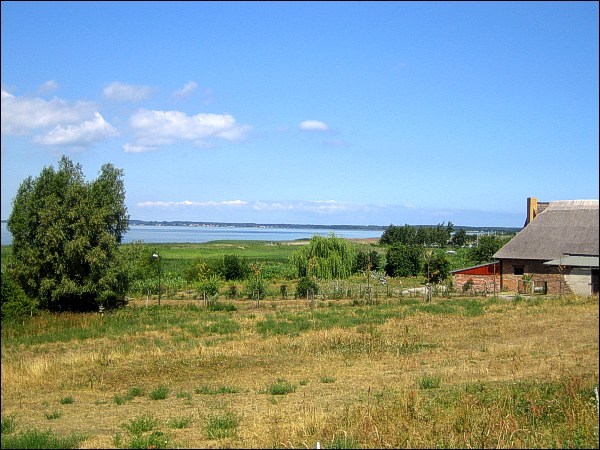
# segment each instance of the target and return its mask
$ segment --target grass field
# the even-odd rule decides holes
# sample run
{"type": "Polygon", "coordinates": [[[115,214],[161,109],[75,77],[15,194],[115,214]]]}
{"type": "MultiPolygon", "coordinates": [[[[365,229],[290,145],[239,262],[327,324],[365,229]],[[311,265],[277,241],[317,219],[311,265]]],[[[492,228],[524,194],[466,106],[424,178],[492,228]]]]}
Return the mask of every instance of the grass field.
{"type": "Polygon", "coordinates": [[[507,300],[494,297],[439,299],[427,304],[416,298],[387,299],[371,306],[342,299],[312,304],[299,300],[267,300],[256,306],[254,302],[239,300],[228,302],[229,307],[211,309],[188,302],[165,299],[161,307],[134,302],[122,310],[101,314],[45,314],[17,322],[1,324],[2,449],[36,445],[64,448],[316,448],[318,442],[324,448],[598,448],[598,412],[594,388],[598,386],[598,297],[565,297],[541,297],[507,300]]]}

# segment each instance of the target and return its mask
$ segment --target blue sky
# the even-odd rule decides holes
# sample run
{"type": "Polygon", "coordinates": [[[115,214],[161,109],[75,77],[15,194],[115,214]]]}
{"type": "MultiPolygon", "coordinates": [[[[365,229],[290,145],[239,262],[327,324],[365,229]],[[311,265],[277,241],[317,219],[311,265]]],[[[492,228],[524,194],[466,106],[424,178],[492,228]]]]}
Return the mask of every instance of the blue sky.
{"type": "Polygon", "coordinates": [[[1,2],[2,145],[1,149],[2,219],[8,219],[18,186],[27,176],[37,177],[44,166],[56,166],[62,154],[82,165],[87,181],[95,179],[104,162],[124,170],[127,206],[131,219],[320,224],[403,225],[434,224],[451,221],[456,225],[522,227],[527,196],[541,200],[598,199],[599,139],[599,47],[598,2],[15,2],[1,2]]]}

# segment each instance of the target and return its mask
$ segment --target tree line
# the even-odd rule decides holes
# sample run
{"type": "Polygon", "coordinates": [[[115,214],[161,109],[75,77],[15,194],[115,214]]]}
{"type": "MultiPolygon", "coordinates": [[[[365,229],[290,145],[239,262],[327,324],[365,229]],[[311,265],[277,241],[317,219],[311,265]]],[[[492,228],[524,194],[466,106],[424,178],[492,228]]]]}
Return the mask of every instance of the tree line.
{"type": "MultiPolygon", "coordinates": [[[[103,164],[95,181],[88,182],[84,179],[82,167],[63,155],[56,169],[46,166],[37,178],[28,177],[21,184],[13,201],[13,209],[6,225],[13,237],[12,254],[2,274],[2,317],[20,315],[39,309],[51,311],[96,311],[100,308],[117,308],[126,304],[126,295],[135,286],[145,288],[156,266],[151,254],[140,242],[121,246],[122,237],[129,227],[129,217],[125,203],[125,188],[122,171],[111,164],[103,164]]],[[[315,280],[347,278],[356,273],[380,272],[392,277],[424,275],[428,282],[440,282],[448,276],[449,263],[442,249],[448,245],[464,245],[468,237],[462,229],[453,234],[453,224],[449,222],[430,227],[398,226],[390,225],[383,233],[379,243],[385,247],[385,254],[372,250],[358,250],[346,240],[332,234],[328,237],[315,236],[292,257],[290,263],[298,282],[298,290],[316,290],[315,280]]],[[[199,260],[184,269],[182,275],[188,282],[196,283],[198,291],[215,293],[229,280],[246,280],[248,295],[265,293],[265,283],[261,268],[235,255],[226,255],[222,260],[210,262],[199,260]]],[[[482,237],[470,257],[475,262],[482,262],[490,258],[503,243],[494,236],[482,237]]]]}

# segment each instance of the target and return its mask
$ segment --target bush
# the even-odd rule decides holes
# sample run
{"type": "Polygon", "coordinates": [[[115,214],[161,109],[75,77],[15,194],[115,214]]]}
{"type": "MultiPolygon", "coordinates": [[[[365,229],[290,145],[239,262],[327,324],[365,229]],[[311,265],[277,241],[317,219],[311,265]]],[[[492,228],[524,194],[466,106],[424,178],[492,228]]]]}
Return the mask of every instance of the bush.
{"type": "Polygon", "coordinates": [[[29,298],[21,288],[7,272],[3,272],[1,276],[0,319],[16,318],[36,314],[38,310],[38,302],[29,298]]]}
{"type": "Polygon", "coordinates": [[[247,298],[256,300],[264,299],[267,295],[267,286],[265,281],[258,275],[250,277],[246,283],[245,292],[247,298]]]}
{"type": "Polygon", "coordinates": [[[244,279],[249,275],[250,271],[249,265],[247,261],[237,255],[234,254],[230,255],[224,255],[222,263],[222,274],[225,280],[240,280],[244,279]]]}
{"type": "Polygon", "coordinates": [[[222,284],[222,280],[216,275],[213,275],[208,278],[200,280],[196,284],[196,289],[199,294],[206,294],[207,299],[208,298],[214,297],[218,294],[222,284]]]}
{"type": "Polygon", "coordinates": [[[314,296],[318,293],[318,284],[313,280],[307,277],[303,277],[298,280],[298,284],[296,289],[296,293],[297,297],[307,297],[311,291],[314,296]]]}
{"type": "Polygon", "coordinates": [[[423,251],[421,247],[414,245],[396,244],[389,248],[386,254],[386,260],[387,262],[385,267],[386,275],[394,277],[407,277],[420,275],[422,268],[422,257],[423,251]]]}

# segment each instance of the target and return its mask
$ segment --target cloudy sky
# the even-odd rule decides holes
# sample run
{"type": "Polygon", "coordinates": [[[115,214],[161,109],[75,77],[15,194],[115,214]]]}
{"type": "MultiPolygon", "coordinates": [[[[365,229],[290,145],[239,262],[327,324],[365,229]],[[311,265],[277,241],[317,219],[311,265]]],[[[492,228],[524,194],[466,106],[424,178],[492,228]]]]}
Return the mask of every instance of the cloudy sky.
{"type": "Polygon", "coordinates": [[[597,2],[88,2],[1,2],[1,130],[2,220],[10,217],[12,201],[21,182],[28,176],[36,177],[45,166],[56,166],[62,154],[81,164],[87,180],[94,180],[104,162],[124,170],[127,206],[131,219],[320,224],[402,225],[434,224],[451,221],[456,225],[518,227],[523,225],[527,196],[541,200],[598,199],[599,28],[597,2]]]}

